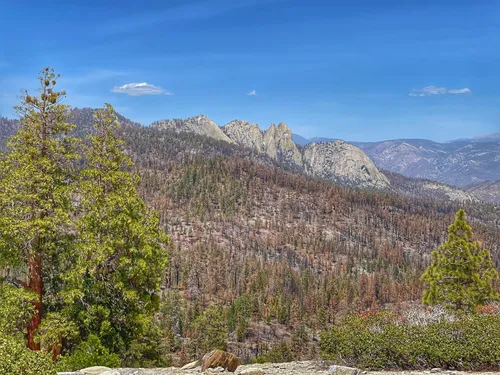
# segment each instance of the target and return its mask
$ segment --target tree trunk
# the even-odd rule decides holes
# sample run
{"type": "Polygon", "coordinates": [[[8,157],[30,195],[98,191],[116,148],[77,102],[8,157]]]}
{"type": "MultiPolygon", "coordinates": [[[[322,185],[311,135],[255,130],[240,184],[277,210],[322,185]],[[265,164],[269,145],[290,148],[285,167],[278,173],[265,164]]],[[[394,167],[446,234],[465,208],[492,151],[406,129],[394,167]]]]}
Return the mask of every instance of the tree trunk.
{"type": "Polygon", "coordinates": [[[34,338],[35,336],[35,332],[40,324],[42,319],[42,259],[40,254],[36,254],[35,257],[30,260],[29,269],[29,283],[28,288],[37,294],[37,299],[34,303],[35,311],[31,321],[28,327],[28,348],[32,350],[40,350],[40,344],[35,342],[34,338]]]}

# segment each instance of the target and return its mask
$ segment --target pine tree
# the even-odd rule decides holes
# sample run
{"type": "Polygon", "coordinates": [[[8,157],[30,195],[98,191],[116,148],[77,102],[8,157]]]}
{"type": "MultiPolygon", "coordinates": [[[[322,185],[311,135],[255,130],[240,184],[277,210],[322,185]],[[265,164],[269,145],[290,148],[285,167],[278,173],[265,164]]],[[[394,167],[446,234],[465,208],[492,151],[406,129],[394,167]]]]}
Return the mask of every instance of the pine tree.
{"type": "Polygon", "coordinates": [[[426,305],[442,304],[457,310],[469,310],[492,299],[496,298],[497,294],[492,285],[493,280],[498,279],[498,274],[494,267],[489,251],[481,248],[480,243],[473,240],[473,232],[466,220],[465,210],[461,210],[456,213],[455,222],[448,228],[448,240],[436,250],[432,252],[432,263],[423,275],[421,280],[428,286],[424,292],[423,301],[426,305]]]}
{"type": "Polygon", "coordinates": [[[130,171],[134,164],[123,150],[123,143],[116,135],[119,125],[113,106],[106,104],[105,108],[98,111],[95,116],[94,134],[90,135],[90,144],[85,148],[86,164],[80,175],[76,206],[77,224],[79,235],[71,256],[74,264],[65,276],[67,282],[66,295],[70,313],[76,320],[83,338],[96,333],[106,347],[125,358],[125,363],[154,361],[158,345],[154,340],[159,336],[159,328],[153,324],[154,313],[159,309],[159,290],[167,260],[166,246],[169,242],[166,234],[160,229],[158,215],[148,209],[138,193],[139,177],[130,171]]]}
{"type": "Polygon", "coordinates": [[[7,269],[10,275],[18,275],[7,280],[12,284],[32,292],[35,296],[33,316],[27,330],[28,347],[33,350],[40,350],[40,345],[35,339],[35,333],[42,320],[43,296],[52,286],[54,279],[44,270],[47,265],[54,271],[58,268],[60,257],[71,241],[73,225],[70,219],[71,203],[71,189],[74,182],[73,175],[74,162],[77,156],[73,149],[77,140],[69,135],[73,127],[65,118],[68,107],[60,102],[66,96],[64,91],[54,91],[58,76],[49,66],[40,71],[40,97],[32,96],[26,90],[23,94],[21,104],[15,107],[21,119],[21,127],[17,134],[8,141],[8,153],[2,156],[0,162],[0,268],[7,269]]]}

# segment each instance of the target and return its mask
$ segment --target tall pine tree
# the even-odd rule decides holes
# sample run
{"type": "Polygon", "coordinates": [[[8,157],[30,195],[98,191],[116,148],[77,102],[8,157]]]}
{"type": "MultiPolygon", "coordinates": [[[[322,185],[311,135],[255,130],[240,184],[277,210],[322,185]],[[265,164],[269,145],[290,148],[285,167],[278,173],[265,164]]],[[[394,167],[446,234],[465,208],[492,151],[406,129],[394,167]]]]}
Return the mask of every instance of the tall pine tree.
{"type": "Polygon", "coordinates": [[[106,104],[105,108],[98,111],[95,115],[94,133],[85,149],[86,165],[80,175],[76,207],[78,238],[71,258],[74,265],[65,277],[68,287],[66,291],[70,310],[80,329],[81,338],[86,338],[91,334],[97,335],[106,347],[124,357],[124,363],[153,363],[158,355],[158,329],[153,323],[154,314],[159,308],[158,294],[167,260],[166,246],[169,239],[160,228],[158,215],[148,209],[138,193],[139,176],[132,172],[133,163],[123,150],[123,142],[116,136],[119,125],[112,105],[106,104]]]}
{"type": "Polygon", "coordinates": [[[473,240],[473,232],[466,220],[465,210],[461,210],[456,213],[455,222],[448,228],[448,240],[436,250],[432,252],[432,263],[423,275],[421,280],[428,286],[424,292],[423,301],[426,305],[442,304],[457,310],[469,310],[498,296],[492,285],[494,279],[498,279],[498,274],[493,264],[489,251],[481,248],[479,242],[473,240]]]}
{"type": "Polygon", "coordinates": [[[52,68],[48,67],[39,72],[40,96],[32,96],[26,90],[22,96],[22,102],[16,109],[21,119],[21,126],[17,134],[8,141],[8,153],[2,156],[0,164],[0,266],[8,274],[10,283],[34,293],[34,313],[27,329],[28,347],[33,350],[40,350],[40,345],[35,339],[36,331],[42,320],[44,292],[52,281],[44,268],[50,264],[51,269],[57,269],[60,257],[71,241],[73,224],[70,217],[71,205],[71,188],[74,181],[73,167],[77,156],[73,149],[77,140],[69,135],[73,127],[65,118],[68,107],[60,102],[66,96],[64,91],[55,91],[57,77],[52,68]]]}

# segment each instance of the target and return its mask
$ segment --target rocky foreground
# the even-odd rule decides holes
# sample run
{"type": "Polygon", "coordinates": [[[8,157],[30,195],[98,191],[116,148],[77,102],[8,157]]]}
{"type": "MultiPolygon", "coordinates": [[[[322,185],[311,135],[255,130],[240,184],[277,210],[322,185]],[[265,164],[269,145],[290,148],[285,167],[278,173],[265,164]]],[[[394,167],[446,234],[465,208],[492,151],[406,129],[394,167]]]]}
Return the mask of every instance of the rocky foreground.
{"type": "Polygon", "coordinates": [[[427,375],[431,374],[454,375],[498,375],[498,372],[475,372],[447,371],[438,369],[434,369],[426,371],[403,371],[399,372],[381,371],[362,371],[358,369],[340,366],[336,366],[329,362],[323,361],[305,361],[301,362],[294,362],[274,364],[268,363],[264,364],[242,365],[237,368],[235,372],[229,372],[220,367],[215,369],[211,368],[201,372],[201,366],[198,366],[194,363],[181,368],[145,369],[110,369],[102,367],[97,367],[81,370],[80,372],[62,373],[58,373],[61,375],[198,375],[202,374],[207,375],[225,374],[246,375],[427,375]]]}

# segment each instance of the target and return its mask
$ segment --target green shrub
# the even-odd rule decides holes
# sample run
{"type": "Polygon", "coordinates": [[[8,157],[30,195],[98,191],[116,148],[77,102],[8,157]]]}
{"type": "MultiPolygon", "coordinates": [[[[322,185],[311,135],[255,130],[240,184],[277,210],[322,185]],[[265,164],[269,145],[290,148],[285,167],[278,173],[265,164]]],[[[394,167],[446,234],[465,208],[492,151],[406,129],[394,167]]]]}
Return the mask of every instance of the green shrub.
{"type": "Polygon", "coordinates": [[[270,349],[265,355],[260,355],[255,359],[255,363],[264,363],[268,362],[275,363],[280,363],[289,362],[293,361],[293,357],[291,345],[287,342],[283,341],[277,344],[270,349]]]}
{"type": "Polygon", "coordinates": [[[35,352],[27,349],[24,343],[11,337],[0,335],[0,374],[5,375],[56,375],[56,372],[52,363],[49,357],[40,352],[35,352]]]}
{"type": "Polygon", "coordinates": [[[120,360],[118,355],[109,352],[109,350],[102,345],[98,337],[94,335],[90,335],[87,341],[81,342],[77,348],[73,353],[59,357],[56,366],[58,371],[76,371],[88,367],[95,366],[120,367],[120,360]]]}
{"type": "Polygon", "coordinates": [[[320,344],[322,356],[326,359],[337,361],[347,365],[368,369],[420,369],[436,367],[447,368],[453,368],[459,370],[474,370],[497,369],[500,364],[500,316],[474,316],[464,317],[455,321],[442,321],[422,326],[413,326],[400,323],[386,315],[377,314],[367,318],[352,316],[343,320],[341,324],[322,334],[320,344]]]}

